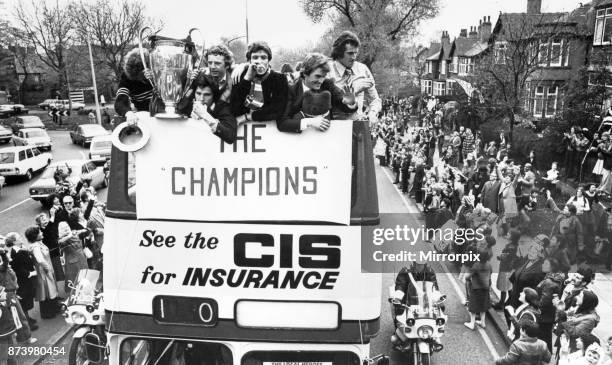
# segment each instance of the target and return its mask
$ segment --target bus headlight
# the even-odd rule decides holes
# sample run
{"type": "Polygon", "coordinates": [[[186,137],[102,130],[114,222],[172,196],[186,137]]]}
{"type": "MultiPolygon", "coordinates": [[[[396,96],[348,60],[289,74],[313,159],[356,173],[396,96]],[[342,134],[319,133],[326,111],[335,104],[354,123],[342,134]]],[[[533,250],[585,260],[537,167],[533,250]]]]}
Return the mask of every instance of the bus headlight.
{"type": "Polygon", "coordinates": [[[425,325],[418,328],[417,333],[418,336],[423,339],[428,339],[432,337],[434,329],[430,326],[425,325]]]}
{"type": "Polygon", "coordinates": [[[79,312],[73,312],[71,315],[71,319],[75,324],[80,325],[84,324],[86,321],[86,316],[79,312]]]}

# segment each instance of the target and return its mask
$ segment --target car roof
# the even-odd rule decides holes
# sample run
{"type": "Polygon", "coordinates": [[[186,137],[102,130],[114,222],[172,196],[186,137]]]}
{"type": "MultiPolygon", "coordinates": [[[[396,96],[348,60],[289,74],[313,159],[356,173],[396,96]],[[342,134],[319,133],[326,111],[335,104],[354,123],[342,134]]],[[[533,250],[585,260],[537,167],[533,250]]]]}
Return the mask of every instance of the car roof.
{"type": "Polygon", "coordinates": [[[24,132],[40,131],[47,132],[43,129],[41,128],[24,128],[20,130],[24,132]]]}
{"type": "Polygon", "coordinates": [[[24,121],[24,122],[35,121],[40,121],[42,123],[41,119],[37,116],[19,116],[18,119],[20,119],[24,121]]]}
{"type": "Polygon", "coordinates": [[[78,126],[87,127],[85,128],[90,127],[92,127],[93,126],[103,128],[100,124],[92,123],[84,123],[86,124],[81,124],[78,126]]]}
{"type": "Polygon", "coordinates": [[[9,146],[11,147],[6,147],[0,148],[0,153],[13,152],[19,152],[19,151],[33,148],[35,146],[9,146]]]}

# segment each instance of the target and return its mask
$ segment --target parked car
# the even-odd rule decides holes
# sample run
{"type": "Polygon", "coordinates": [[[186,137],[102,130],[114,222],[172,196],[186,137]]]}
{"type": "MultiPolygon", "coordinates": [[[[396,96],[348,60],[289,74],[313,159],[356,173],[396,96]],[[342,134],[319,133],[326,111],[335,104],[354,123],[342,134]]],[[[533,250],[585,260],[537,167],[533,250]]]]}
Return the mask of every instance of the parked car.
{"type": "Polygon", "coordinates": [[[13,134],[17,134],[20,129],[29,128],[37,128],[46,129],[46,128],[41,119],[37,116],[21,116],[15,118],[15,122],[11,126],[13,134]]]}
{"type": "Polygon", "coordinates": [[[10,142],[13,136],[13,132],[4,126],[0,125],[0,143],[6,143],[10,142]]]}
{"type": "Polygon", "coordinates": [[[51,139],[47,133],[44,129],[36,128],[25,128],[20,130],[19,130],[15,136],[13,136],[13,144],[16,146],[21,145],[26,146],[33,146],[37,147],[41,150],[45,150],[50,151],[52,148],[52,144],[51,139]]]}
{"type": "Polygon", "coordinates": [[[3,104],[1,105],[0,106],[0,118],[7,118],[15,115],[26,114],[30,111],[22,104],[3,104]]]}
{"type": "Polygon", "coordinates": [[[90,159],[99,165],[104,165],[105,162],[110,159],[111,155],[112,146],[111,135],[104,135],[102,136],[97,136],[92,138],[90,145],[89,159],[90,159]]]}
{"type": "Polygon", "coordinates": [[[55,192],[56,182],[54,177],[58,169],[63,171],[67,176],[67,181],[72,185],[76,185],[82,179],[86,179],[91,181],[90,185],[96,189],[107,186],[107,182],[103,166],[96,166],[93,161],[81,159],[75,160],[66,160],[55,162],[48,167],[40,178],[30,186],[29,192],[32,199],[39,201],[45,206],[48,201],[48,197],[55,192]]]}
{"type": "Polygon", "coordinates": [[[51,107],[49,106],[57,100],[55,99],[47,99],[37,105],[43,110],[47,110],[51,107]]]}
{"type": "Polygon", "coordinates": [[[101,125],[97,124],[82,124],[74,127],[70,132],[70,136],[73,144],[79,144],[84,147],[90,143],[94,137],[99,136],[109,135],[110,133],[108,130],[104,129],[101,125]]]}
{"type": "Polygon", "coordinates": [[[12,177],[16,176],[21,177],[25,177],[26,180],[30,180],[35,172],[43,169],[51,163],[52,159],[51,153],[45,152],[40,152],[37,147],[25,146],[16,146],[12,147],[0,148],[0,175],[7,177],[12,177]]]}
{"type": "MultiPolygon", "coordinates": [[[[68,109],[70,105],[70,101],[67,99],[56,99],[49,103],[49,108],[59,108],[63,106],[64,109],[68,110],[68,109]]],[[[72,110],[81,110],[85,108],[85,104],[80,102],[72,101],[72,110]]]]}

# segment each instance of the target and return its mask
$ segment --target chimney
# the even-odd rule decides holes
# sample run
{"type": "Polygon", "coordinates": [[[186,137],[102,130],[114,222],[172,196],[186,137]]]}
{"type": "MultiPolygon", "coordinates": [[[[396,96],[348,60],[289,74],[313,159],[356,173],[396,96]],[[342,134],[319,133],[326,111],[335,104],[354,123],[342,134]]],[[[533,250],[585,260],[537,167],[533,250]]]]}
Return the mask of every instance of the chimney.
{"type": "Polygon", "coordinates": [[[487,42],[490,37],[492,30],[492,25],[490,21],[490,15],[488,18],[486,17],[483,18],[484,22],[483,21],[481,29],[479,33],[481,43],[482,42],[487,42]]]}
{"type": "Polygon", "coordinates": [[[461,29],[459,37],[462,38],[467,38],[468,34],[467,29],[461,29]]]}
{"type": "Polygon", "coordinates": [[[541,12],[541,8],[542,0],[527,0],[527,13],[530,14],[540,14],[541,12]]]}
{"type": "Polygon", "coordinates": [[[447,31],[443,31],[442,34],[441,40],[443,44],[445,40],[450,41],[450,39],[449,35],[447,31]]]}
{"type": "Polygon", "coordinates": [[[478,38],[478,33],[475,26],[471,26],[473,27],[470,27],[470,31],[469,36],[470,39],[474,39],[478,38]]]}

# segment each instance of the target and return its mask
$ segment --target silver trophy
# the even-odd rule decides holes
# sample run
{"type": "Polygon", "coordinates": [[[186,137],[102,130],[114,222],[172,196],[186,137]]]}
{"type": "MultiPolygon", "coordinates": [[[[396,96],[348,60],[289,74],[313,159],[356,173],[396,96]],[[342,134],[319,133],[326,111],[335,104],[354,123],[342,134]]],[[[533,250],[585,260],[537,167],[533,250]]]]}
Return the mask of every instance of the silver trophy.
{"type": "MultiPolygon", "coordinates": [[[[146,30],[151,28],[146,27],[141,30],[139,40],[140,55],[145,69],[150,65],[152,73],[152,79],[149,79],[154,88],[154,92],[161,98],[165,106],[165,111],[154,116],[158,118],[173,119],[184,118],[176,112],[176,105],[184,95],[184,91],[190,87],[191,81],[187,79],[188,71],[193,71],[195,62],[198,55],[194,44],[191,40],[191,33],[198,29],[194,28],[189,31],[189,36],[185,39],[181,40],[164,37],[154,34],[148,37],[150,45],[149,56],[149,62],[146,62],[142,45],[143,35],[146,30]]],[[[202,46],[202,54],[200,57],[200,64],[203,57],[204,44],[202,46]]]]}

